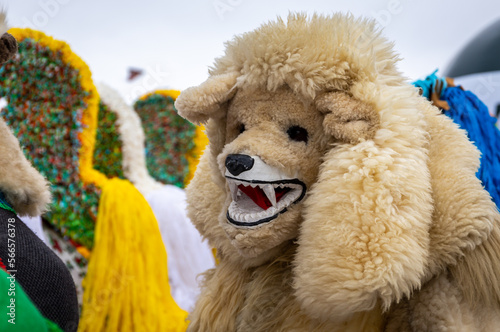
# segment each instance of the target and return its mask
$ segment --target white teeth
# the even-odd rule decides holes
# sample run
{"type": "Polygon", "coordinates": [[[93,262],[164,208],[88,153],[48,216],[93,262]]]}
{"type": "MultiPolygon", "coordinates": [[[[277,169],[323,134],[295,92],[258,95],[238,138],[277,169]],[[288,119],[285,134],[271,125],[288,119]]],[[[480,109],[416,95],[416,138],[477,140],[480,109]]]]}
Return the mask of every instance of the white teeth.
{"type": "Polygon", "coordinates": [[[261,186],[261,188],[264,192],[271,203],[275,208],[276,204],[276,200],[275,191],[273,185],[268,184],[268,185],[261,186]]]}
{"type": "Polygon", "coordinates": [[[232,181],[229,181],[229,185],[232,198],[233,201],[236,201],[238,196],[238,184],[232,181]]]}
{"type": "Polygon", "coordinates": [[[229,206],[227,212],[231,222],[237,227],[256,227],[260,224],[259,221],[266,223],[274,218],[292,204],[303,194],[304,190],[302,186],[298,184],[289,182],[285,183],[261,183],[253,183],[249,181],[242,181],[235,179],[228,178],[227,181],[232,201],[229,206]],[[240,190],[239,185],[255,188],[257,187],[261,189],[268,199],[272,206],[266,209],[262,208],[240,190]],[[287,192],[283,196],[277,203],[275,188],[288,188],[287,192]],[[238,222],[234,223],[231,220],[238,222]]]}

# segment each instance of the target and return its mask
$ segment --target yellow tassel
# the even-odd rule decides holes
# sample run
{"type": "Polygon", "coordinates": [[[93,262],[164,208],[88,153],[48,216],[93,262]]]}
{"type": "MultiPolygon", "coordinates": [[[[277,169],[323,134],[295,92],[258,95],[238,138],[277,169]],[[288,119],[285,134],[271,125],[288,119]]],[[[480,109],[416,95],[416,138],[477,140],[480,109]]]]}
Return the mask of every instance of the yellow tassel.
{"type": "Polygon", "coordinates": [[[178,332],[185,331],[187,327],[187,312],[178,307],[171,295],[168,280],[167,257],[156,220],[150,206],[144,198],[129,181],[115,178],[108,181],[102,189],[96,225],[94,249],[89,263],[87,275],[84,281],[83,311],[78,330],[80,332],[135,332],[139,331],[150,332],[178,332]]]}

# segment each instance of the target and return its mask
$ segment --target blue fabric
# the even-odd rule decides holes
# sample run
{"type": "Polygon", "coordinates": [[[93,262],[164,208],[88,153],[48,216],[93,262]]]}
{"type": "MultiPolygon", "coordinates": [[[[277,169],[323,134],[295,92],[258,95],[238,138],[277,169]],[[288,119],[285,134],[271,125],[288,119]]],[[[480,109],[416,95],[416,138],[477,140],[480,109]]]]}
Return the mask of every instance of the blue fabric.
{"type": "Polygon", "coordinates": [[[434,92],[436,88],[436,85],[437,81],[441,81],[442,85],[441,96],[446,89],[447,87],[447,83],[445,78],[439,78],[436,74],[438,70],[437,68],[433,73],[429,75],[423,80],[418,80],[414,82],[413,81],[413,85],[422,89],[422,94],[425,98],[430,99],[431,97],[432,92],[434,92]]]}
{"type": "Polygon", "coordinates": [[[482,182],[485,189],[489,192],[497,206],[500,207],[500,132],[495,125],[497,119],[490,116],[489,112],[486,106],[470,91],[464,91],[458,87],[449,87],[443,91],[441,99],[447,101],[450,107],[450,111],[443,111],[448,116],[463,129],[466,130],[469,138],[481,152],[481,162],[480,167],[476,175],[482,182]]]}

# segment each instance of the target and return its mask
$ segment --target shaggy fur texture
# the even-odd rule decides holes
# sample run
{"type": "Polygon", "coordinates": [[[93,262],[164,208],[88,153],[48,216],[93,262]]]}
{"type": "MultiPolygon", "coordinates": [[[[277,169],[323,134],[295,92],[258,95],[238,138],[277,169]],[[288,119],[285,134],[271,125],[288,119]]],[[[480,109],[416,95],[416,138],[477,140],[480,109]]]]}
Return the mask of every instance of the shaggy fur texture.
{"type": "Polygon", "coordinates": [[[337,138],[343,141],[355,144],[361,140],[372,139],[379,126],[379,117],[376,111],[370,106],[360,101],[354,100],[344,93],[336,92],[331,93],[326,93],[316,99],[315,103],[317,110],[324,114],[323,126],[326,134],[337,138]]]}
{"type": "Polygon", "coordinates": [[[189,331],[439,331],[452,330],[485,331],[496,325],[500,310],[499,215],[488,194],[475,176],[480,156],[462,130],[421,97],[415,89],[406,83],[395,67],[397,59],[391,44],[382,38],[372,22],[343,15],[305,17],[291,14],[286,22],[279,19],[227,42],[226,55],[217,59],[206,82],[181,94],[175,103],[179,113],[194,122],[206,122],[210,144],[188,189],[189,215],[198,229],[218,251],[221,264],[205,275],[204,290],[190,319],[189,331]],[[226,157],[235,154],[255,156],[287,178],[300,180],[307,189],[305,198],[268,222],[249,227],[228,222],[226,215],[229,206],[234,203],[226,179],[226,157]],[[307,139],[296,140],[289,132],[298,126],[307,131],[307,139]]]}
{"type": "MultiPolygon", "coordinates": [[[[49,185],[45,178],[32,167],[31,163],[27,160],[22,151],[18,141],[6,124],[3,119],[0,119],[0,190],[19,215],[39,216],[46,211],[51,200],[49,185]]],[[[0,40],[0,60],[3,62],[11,58],[17,51],[17,43],[11,35],[4,33],[0,40]]],[[[0,32],[2,33],[6,31],[5,12],[0,13],[0,32]]]]}
{"type": "Polygon", "coordinates": [[[0,142],[2,142],[0,149],[0,180],[0,189],[4,194],[7,200],[19,215],[37,216],[42,214],[46,211],[51,200],[51,195],[49,189],[49,184],[43,176],[36,170],[32,167],[31,163],[27,160],[22,151],[17,140],[2,119],[0,119],[0,142]]]}

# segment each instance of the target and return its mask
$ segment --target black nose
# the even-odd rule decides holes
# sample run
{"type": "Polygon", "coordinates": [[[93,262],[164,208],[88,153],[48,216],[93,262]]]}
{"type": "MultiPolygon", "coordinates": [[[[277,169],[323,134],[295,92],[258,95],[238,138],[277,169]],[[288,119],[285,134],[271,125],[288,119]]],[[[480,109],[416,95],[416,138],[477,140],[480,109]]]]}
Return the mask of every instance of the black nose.
{"type": "Polygon", "coordinates": [[[225,164],[227,169],[232,175],[237,176],[243,172],[250,170],[254,164],[254,159],[248,155],[238,154],[229,154],[226,159],[225,164]]]}

